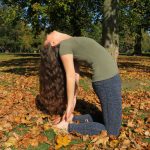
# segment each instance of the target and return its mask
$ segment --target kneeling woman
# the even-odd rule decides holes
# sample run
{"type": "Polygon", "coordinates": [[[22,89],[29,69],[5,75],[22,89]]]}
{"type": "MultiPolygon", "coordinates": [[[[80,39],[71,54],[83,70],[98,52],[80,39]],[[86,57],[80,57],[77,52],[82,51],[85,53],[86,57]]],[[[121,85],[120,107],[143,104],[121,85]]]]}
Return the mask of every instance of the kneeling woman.
{"type": "Polygon", "coordinates": [[[122,108],[121,87],[121,82],[120,77],[118,73],[118,68],[116,63],[113,59],[111,55],[100,45],[97,42],[90,38],[82,37],[72,37],[66,34],[61,33],[56,31],[54,31],[48,35],[46,40],[44,44],[46,45],[50,43],[52,47],[59,46],[59,54],[65,70],[66,76],[67,103],[67,108],[62,121],[57,126],[57,127],[66,129],[70,132],[74,131],[78,132],[82,134],[87,134],[91,135],[98,134],[102,130],[107,130],[108,134],[118,136],[121,125],[122,108]],[[104,124],[93,122],[91,117],[88,115],[76,117],[81,123],[78,124],[74,123],[67,123],[71,117],[74,110],[75,104],[75,99],[74,93],[76,93],[76,87],[75,89],[76,81],[76,73],[74,65],[74,60],[79,60],[84,61],[91,65],[93,71],[92,84],[93,88],[99,99],[101,103],[104,122],[104,124]]]}

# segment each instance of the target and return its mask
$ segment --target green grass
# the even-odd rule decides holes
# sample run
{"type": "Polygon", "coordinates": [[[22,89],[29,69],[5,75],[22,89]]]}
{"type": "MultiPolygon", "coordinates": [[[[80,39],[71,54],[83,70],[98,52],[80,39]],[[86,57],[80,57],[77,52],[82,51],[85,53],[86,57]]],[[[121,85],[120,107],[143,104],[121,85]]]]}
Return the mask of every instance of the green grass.
{"type": "Polygon", "coordinates": [[[90,86],[88,82],[85,81],[87,80],[80,79],[79,84],[85,91],[88,91],[90,88],[90,86]]]}
{"type": "Polygon", "coordinates": [[[149,91],[150,90],[150,86],[148,85],[150,85],[150,81],[145,79],[143,80],[144,79],[139,80],[135,79],[131,79],[129,80],[122,80],[122,90],[125,91],[130,91],[140,89],[144,89],[142,90],[149,91]],[[146,86],[145,84],[146,82],[146,86]]]}
{"type": "Polygon", "coordinates": [[[126,115],[129,115],[130,114],[130,110],[132,110],[132,107],[126,107],[123,109],[123,113],[126,115]]]}
{"type": "Polygon", "coordinates": [[[12,84],[6,81],[1,80],[0,83],[0,85],[5,86],[10,86],[12,84]]]}
{"type": "Polygon", "coordinates": [[[23,54],[23,55],[21,53],[10,53],[10,54],[0,53],[0,61],[8,61],[8,60],[12,60],[12,59],[20,59],[20,58],[33,58],[33,56],[37,56],[37,54],[33,54],[31,53],[31,54],[23,54]],[[23,55],[25,55],[23,56],[23,55]],[[21,56],[22,55],[22,56],[21,56]]]}
{"type": "Polygon", "coordinates": [[[22,136],[28,132],[29,131],[29,127],[23,124],[21,124],[17,126],[13,129],[13,132],[17,133],[17,134],[22,136]]]}
{"type": "Polygon", "coordinates": [[[34,147],[30,146],[25,150],[49,150],[50,146],[50,145],[46,143],[42,143],[37,146],[39,147],[34,147]]]}
{"type": "Polygon", "coordinates": [[[56,135],[54,131],[51,129],[50,129],[46,131],[45,130],[43,134],[50,140],[54,139],[56,135]]]}
{"type": "Polygon", "coordinates": [[[150,145],[150,138],[145,138],[144,137],[143,142],[148,142],[150,145]]]}

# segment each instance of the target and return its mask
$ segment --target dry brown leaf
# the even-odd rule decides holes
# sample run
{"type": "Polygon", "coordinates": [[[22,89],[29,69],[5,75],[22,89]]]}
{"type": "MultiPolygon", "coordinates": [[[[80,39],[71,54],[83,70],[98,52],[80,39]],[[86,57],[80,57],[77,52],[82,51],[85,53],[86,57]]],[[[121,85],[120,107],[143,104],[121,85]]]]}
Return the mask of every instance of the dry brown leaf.
{"type": "Polygon", "coordinates": [[[14,118],[14,122],[19,123],[21,122],[21,120],[20,116],[15,116],[14,118]]]}
{"type": "Polygon", "coordinates": [[[150,133],[149,131],[145,131],[144,135],[145,134],[147,137],[148,135],[149,137],[150,133]]]}
{"type": "Polygon", "coordinates": [[[40,134],[41,130],[38,126],[34,126],[30,129],[31,133],[32,134],[35,136],[40,134]]]}
{"type": "Polygon", "coordinates": [[[134,129],[135,132],[139,134],[143,134],[143,130],[144,131],[142,127],[141,127],[134,129]]]}
{"type": "Polygon", "coordinates": [[[4,135],[2,131],[0,131],[0,138],[1,140],[4,135]]]}
{"type": "Polygon", "coordinates": [[[89,139],[89,135],[83,135],[82,139],[84,140],[82,141],[87,141],[89,139]]]}
{"type": "Polygon", "coordinates": [[[121,133],[118,138],[119,139],[126,139],[127,137],[125,131],[121,132],[121,133]]]}
{"type": "Polygon", "coordinates": [[[45,123],[43,126],[44,130],[49,130],[51,127],[52,126],[48,123],[45,123]]]}
{"type": "Polygon", "coordinates": [[[37,124],[38,125],[44,124],[43,123],[43,119],[42,118],[38,118],[36,122],[37,124]]]}
{"type": "Polygon", "coordinates": [[[112,142],[111,140],[109,144],[111,148],[113,148],[118,147],[116,146],[120,143],[119,142],[118,140],[112,140],[112,142]]]}
{"type": "Polygon", "coordinates": [[[105,147],[106,147],[107,142],[109,141],[109,137],[102,137],[104,138],[100,138],[94,143],[97,145],[103,144],[101,145],[105,147]]]}
{"type": "Polygon", "coordinates": [[[131,140],[125,139],[122,144],[121,147],[121,148],[125,149],[129,147],[130,147],[130,141],[131,140]]]}
{"type": "Polygon", "coordinates": [[[29,142],[31,146],[36,147],[38,146],[38,142],[36,138],[34,139],[29,139],[29,142]]]}
{"type": "Polygon", "coordinates": [[[133,120],[128,120],[127,126],[130,127],[134,127],[135,126],[133,120]]]}
{"type": "Polygon", "coordinates": [[[91,144],[89,144],[87,148],[89,150],[95,150],[95,147],[91,144]]]}
{"type": "Polygon", "coordinates": [[[44,143],[48,142],[48,138],[47,137],[42,135],[38,135],[36,138],[39,143],[41,143],[46,142],[44,143]]]}
{"type": "Polygon", "coordinates": [[[106,137],[107,135],[107,131],[106,130],[102,130],[100,134],[100,137],[106,137]]]}
{"type": "Polygon", "coordinates": [[[95,144],[93,145],[100,145],[100,144],[105,147],[106,147],[107,142],[109,141],[109,137],[107,135],[107,131],[103,130],[104,131],[101,131],[100,135],[96,136],[91,142],[95,144]]]}

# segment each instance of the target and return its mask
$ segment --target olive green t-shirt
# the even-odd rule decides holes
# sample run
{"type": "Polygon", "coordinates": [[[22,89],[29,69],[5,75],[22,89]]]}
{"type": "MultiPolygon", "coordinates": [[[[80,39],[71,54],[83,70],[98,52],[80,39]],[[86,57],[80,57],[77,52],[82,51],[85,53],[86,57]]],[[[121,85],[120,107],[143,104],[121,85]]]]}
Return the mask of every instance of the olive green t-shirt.
{"type": "Polygon", "coordinates": [[[92,66],[93,74],[92,78],[92,82],[99,81],[111,78],[112,77],[118,73],[118,68],[115,62],[110,54],[106,51],[104,47],[103,47],[98,43],[92,39],[91,38],[83,37],[72,37],[72,38],[62,41],[60,44],[59,52],[60,56],[62,55],[69,54],[73,54],[74,59],[85,61],[92,66]]]}

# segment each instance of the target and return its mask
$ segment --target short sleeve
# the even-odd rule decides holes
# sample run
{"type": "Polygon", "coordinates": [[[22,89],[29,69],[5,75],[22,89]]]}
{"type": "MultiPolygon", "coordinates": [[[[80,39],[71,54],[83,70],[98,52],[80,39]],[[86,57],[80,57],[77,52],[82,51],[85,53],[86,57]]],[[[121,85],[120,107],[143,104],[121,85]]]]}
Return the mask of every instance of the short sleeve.
{"type": "Polygon", "coordinates": [[[60,56],[67,54],[73,54],[72,46],[71,42],[68,41],[64,41],[60,43],[59,52],[60,56]]]}

